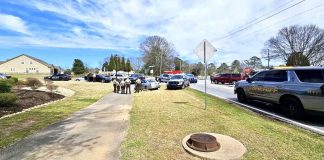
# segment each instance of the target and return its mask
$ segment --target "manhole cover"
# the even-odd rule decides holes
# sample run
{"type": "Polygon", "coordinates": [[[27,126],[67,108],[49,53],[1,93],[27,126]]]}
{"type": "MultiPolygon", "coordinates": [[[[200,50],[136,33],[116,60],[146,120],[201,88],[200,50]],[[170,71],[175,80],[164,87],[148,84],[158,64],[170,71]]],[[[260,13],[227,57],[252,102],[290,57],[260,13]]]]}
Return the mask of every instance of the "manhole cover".
{"type": "Polygon", "coordinates": [[[220,148],[220,144],[217,142],[216,137],[213,136],[208,134],[200,133],[195,134],[191,135],[187,142],[186,141],[187,146],[195,150],[203,152],[211,152],[216,151],[220,148]]]}

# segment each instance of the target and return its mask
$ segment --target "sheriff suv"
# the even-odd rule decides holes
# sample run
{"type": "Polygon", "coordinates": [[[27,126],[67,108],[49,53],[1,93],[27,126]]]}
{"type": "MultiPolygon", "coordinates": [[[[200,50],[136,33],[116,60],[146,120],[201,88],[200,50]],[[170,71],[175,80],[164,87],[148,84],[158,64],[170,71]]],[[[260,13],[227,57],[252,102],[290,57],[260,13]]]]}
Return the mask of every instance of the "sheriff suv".
{"type": "Polygon", "coordinates": [[[288,117],[295,118],[299,118],[304,117],[305,113],[312,114],[316,114],[320,113],[322,115],[324,112],[324,67],[296,67],[294,68],[286,68],[269,70],[260,72],[244,81],[239,81],[235,86],[234,91],[237,95],[238,101],[241,102],[245,102],[250,99],[255,100],[259,100],[279,105],[282,110],[288,117]]]}

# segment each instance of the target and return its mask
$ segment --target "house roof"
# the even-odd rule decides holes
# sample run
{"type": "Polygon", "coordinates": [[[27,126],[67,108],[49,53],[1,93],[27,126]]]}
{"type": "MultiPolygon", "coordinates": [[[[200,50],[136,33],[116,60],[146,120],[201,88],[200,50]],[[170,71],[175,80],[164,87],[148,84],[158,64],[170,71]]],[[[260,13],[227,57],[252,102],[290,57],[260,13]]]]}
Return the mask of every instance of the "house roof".
{"type": "Polygon", "coordinates": [[[48,63],[44,61],[31,56],[25,54],[21,54],[21,55],[14,57],[3,62],[0,62],[0,64],[7,62],[22,56],[25,56],[34,60],[44,65],[50,67],[54,65],[48,64],[48,63]]]}

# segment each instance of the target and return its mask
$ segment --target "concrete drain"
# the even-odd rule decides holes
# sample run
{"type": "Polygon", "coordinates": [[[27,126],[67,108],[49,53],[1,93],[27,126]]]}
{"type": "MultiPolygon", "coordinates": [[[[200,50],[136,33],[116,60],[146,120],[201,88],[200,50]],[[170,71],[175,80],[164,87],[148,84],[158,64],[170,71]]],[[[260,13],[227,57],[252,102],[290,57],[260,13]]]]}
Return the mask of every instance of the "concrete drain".
{"type": "Polygon", "coordinates": [[[193,155],[204,159],[218,160],[233,159],[242,159],[243,156],[246,151],[246,149],[243,144],[231,137],[224,135],[212,133],[195,133],[193,134],[187,135],[182,141],[183,148],[188,152],[193,155]]]}
{"type": "Polygon", "coordinates": [[[211,135],[202,133],[197,133],[199,134],[194,134],[190,136],[190,139],[186,142],[187,146],[188,146],[193,149],[198,151],[205,152],[211,152],[216,151],[220,148],[220,144],[217,142],[216,137],[215,137],[211,135]]]}

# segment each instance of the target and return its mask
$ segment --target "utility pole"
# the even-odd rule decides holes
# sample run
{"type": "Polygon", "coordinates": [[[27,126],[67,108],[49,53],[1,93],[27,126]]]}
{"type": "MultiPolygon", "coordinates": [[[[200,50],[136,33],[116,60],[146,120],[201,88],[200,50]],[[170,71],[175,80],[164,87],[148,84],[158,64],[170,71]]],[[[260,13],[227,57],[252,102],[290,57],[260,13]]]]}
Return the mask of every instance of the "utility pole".
{"type": "Polygon", "coordinates": [[[270,69],[270,50],[268,48],[267,51],[268,59],[267,57],[268,63],[268,69],[270,69]]]}
{"type": "Polygon", "coordinates": [[[207,108],[207,96],[206,98],[207,90],[207,67],[206,52],[206,43],[204,40],[204,56],[205,70],[204,72],[205,76],[205,111],[207,108]]]}
{"type": "Polygon", "coordinates": [[[161,51],[161,55],[160,59],[161,57],[160,62],[160,76],[162,73],[162,61],[163,55],[162,57],[163,53],[161,51]]]}

